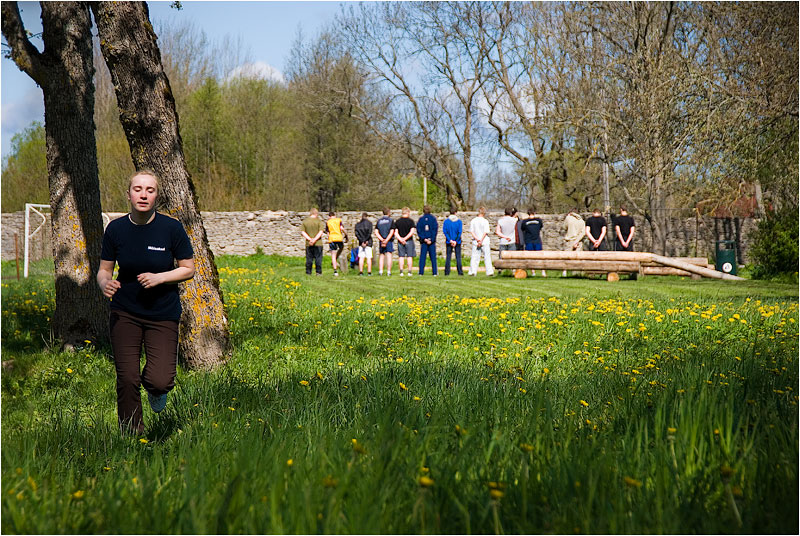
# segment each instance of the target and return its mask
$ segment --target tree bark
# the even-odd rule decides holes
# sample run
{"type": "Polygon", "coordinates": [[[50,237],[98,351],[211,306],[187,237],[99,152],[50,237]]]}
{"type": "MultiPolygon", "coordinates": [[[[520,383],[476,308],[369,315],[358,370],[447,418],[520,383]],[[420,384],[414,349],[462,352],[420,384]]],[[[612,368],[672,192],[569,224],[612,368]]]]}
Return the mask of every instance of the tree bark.
{"type": "Polygon", "coordinates": [[[151,169],[161,178],[161,207],[164,212],[178,219],[186,230],[194,250],[196,270],[194,278],[179,286],[183,313],[180,329],[180,354],[189,368],[209,369],[223,362],[230,350],[230,339],[217,270],[198,208],[194,188],[186,166],[175,105],[169,82],[164,72],[160,54],[146,4],[142,2],[92,2],[92,7],[99,32],[101,51],[110,71],[114,85],[122,123],[136,169],[151,169]]]}
{"type": "Polygon", "coordinates": [[[46,144],[55,273],[55,311],[51,322],[54,333],[67,349],[86,340],[103,341],[108,338],[108,305],[97,285],[94,277],[99,267],[103,231],[97,161],[94,118],[94,72],[91,35],[91,19],[88,6],[77,2],[41,2],[44,52],[40,53],[28,40],[16,2],[2,2],[2,32],[11,48],[11,57],[20,69],[31,77],[42,89],[44,97],[46,144]]]}

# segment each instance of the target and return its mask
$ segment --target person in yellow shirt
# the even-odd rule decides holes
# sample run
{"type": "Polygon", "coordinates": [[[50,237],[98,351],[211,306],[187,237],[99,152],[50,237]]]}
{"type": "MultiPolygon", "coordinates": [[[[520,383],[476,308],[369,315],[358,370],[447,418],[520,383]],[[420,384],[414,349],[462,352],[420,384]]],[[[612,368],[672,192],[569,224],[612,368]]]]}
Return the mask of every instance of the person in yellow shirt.
{"type": "Polygon", "coordinates": [[[326,230],[328,237],[329,246],[331,251],[332,267],[334,271],[334,276],[339,276],[337,259],[339,252],[344,250],[344,243],[347,239],[347,235],[342,226],[342,222],[341,218],[337,218],[335,212],[331,211],[328,214],[329,218],[327,221],[326,230]]]}

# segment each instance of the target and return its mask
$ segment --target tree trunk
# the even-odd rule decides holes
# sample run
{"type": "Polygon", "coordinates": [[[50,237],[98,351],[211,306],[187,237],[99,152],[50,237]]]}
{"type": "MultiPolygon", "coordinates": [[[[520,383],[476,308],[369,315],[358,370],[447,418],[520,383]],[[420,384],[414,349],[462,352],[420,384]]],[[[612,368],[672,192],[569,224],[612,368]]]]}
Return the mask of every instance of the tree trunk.
{"type": "Polygon", "coordinates": [[[55,272],[55,295],[56,307],[52,320],[53,333],[69,348],[86,340],[103,341],[108,338],[108,305],[94,280],[99,264],[103,234],[94,124],[94,73],[90,14],[87,5],[75,2],[41,2],[44,52],[40,54],[27,39],[16,2],[2,2],[2,32],[12,50],[11,55],[17,66],[41,87],[44,96],[46,143],[55,272]]]}
{"type": "Polygon", "coordinates": [[[209,369],[221,363],[230,351],[229,335],[217,270],[198,208],[194,188],[185,163],[174,100],[163,66],[146,4],[142,2],[92,2],[92,8],[98,28],[102,53],[109,68],[114,85],[122,124],[129,143],[135,169],[152,169],[161,179],[161,202],[163,211],[178,219],[185,228],[193,246],[196,271],[193,279],[179,286],[183,313],[180,330],[180,355],[190,368],[209,369]]]}

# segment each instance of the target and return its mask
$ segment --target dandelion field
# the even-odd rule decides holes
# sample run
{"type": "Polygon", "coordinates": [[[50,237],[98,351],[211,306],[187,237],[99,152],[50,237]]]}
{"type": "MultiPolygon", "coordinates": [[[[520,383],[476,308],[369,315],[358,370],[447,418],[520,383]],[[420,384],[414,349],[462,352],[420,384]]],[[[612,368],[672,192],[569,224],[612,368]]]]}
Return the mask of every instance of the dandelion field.
{"type": "MultiPolygon", "coordinates": [[[[327,262],[323,277],[305,277],[301,259],[255,256],[217,258],[235,350],[229,362],[212,373],[180,371],[165,412],[154,416],[145,402],[146,437],[122,438],[117,431],[114,374],[109,349],[90,342],[73,353],[59,352],[48,334],[47,318],[54,308],[51,276],[2,283],[2,533],[798,533],[798,286],[660,278],[613,283],[577,278],[448,277],[333,277],[327,262]]],[[[4,277],[15,269],[3,263],[4,277]]]]}

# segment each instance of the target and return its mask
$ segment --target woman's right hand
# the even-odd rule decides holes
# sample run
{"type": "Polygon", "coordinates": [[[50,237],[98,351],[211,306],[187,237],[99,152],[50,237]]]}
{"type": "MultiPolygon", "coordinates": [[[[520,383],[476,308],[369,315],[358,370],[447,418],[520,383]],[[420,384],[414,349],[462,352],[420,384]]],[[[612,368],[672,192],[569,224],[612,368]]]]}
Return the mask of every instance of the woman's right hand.
{"type": "Polygon", "coordinates": [[[104,296],[108,298],[112,298],[115,293],[121,288],[121,284],[118,280],[112,279],[108,279],[102,287],[102,291],[104,296]]]}

